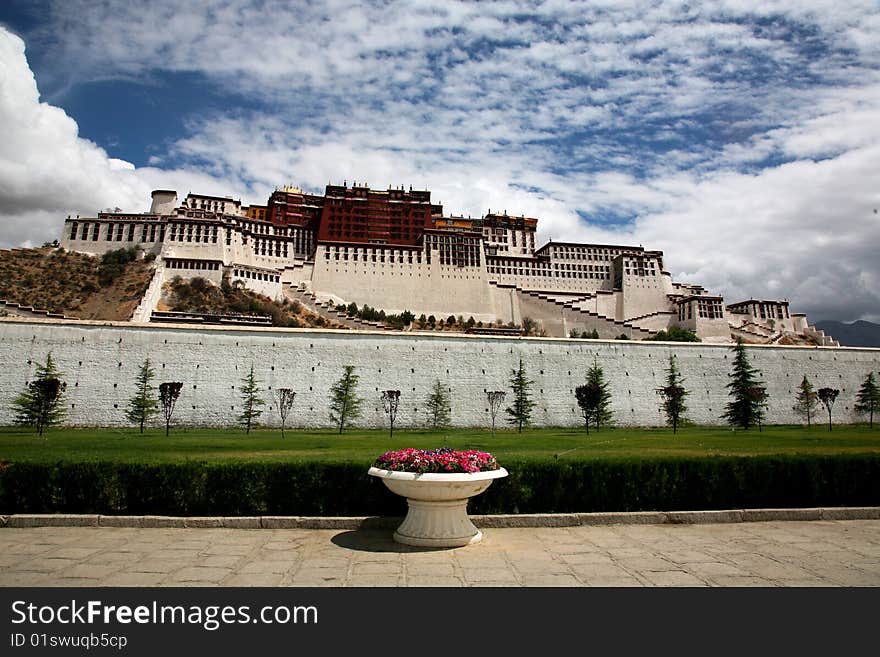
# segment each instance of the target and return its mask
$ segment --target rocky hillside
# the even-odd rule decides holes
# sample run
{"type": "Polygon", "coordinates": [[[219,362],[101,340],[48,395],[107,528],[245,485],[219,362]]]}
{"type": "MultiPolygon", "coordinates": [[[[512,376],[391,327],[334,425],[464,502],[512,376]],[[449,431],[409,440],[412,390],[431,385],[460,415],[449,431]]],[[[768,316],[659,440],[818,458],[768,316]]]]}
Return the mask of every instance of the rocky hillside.
{"type": "Polygon", "coordinates": [[[125,321],[129,319],[143,296],[152,276],[152,262],[138,258],[133,250],[122,249],[97,257],[50,247],[43,248],[0,250],[0,299],[5,301],[82,319],[125,321]]]}
{"type": "Polygon", "coordinates": [[[309,311],[296,301],[285,300],[278,302],[249,290],[240,285],[232,285],[225,283],[219,287],[203,278],[195,278],[187,281],[177,277],[165,285],[159,309],[181,312],[194,313],[272,316],[272,325],[283,327],[295,327],[347,328],[341,324],[334,322],[309,311]]]}

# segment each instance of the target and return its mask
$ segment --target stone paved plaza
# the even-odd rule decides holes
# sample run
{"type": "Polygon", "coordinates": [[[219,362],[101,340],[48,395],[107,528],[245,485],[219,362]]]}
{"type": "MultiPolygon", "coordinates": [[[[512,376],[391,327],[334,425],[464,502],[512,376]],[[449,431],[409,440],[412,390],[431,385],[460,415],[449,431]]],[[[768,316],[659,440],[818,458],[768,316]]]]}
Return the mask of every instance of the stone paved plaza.
{"type": "Polygon", "coordinates": [[[101,527],[0,528],[0,586],[426,586],[457,587],[478,586],[612,586],[786,586],[880,586],[880,520],[841,520],[837,521],[784,521],[683,525],[622,525],[551,528],[486,528],[483,543],[458,549],[430,550],[400,546],[392,541],[390,531],[374,530],[125,528],[101,527]]]}

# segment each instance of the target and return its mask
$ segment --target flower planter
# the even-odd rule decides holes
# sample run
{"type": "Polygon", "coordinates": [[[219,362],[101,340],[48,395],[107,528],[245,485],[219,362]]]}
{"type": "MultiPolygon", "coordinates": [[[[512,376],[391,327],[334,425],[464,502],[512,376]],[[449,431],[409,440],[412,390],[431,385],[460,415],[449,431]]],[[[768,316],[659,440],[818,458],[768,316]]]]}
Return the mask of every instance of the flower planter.
{"type": "Polygon", "coordinates": [[[408,508],[407,516],[394,534],[394,539],[401,544],[426,547],[458,547],[476,543],[482,539],[482,534],[469,519],[467,512],[468,499],[485,491],[495,479],[507,476],[507,471],[503,468],[487,471],[463,473],[417,473],[393,471],[371,467],[367,474],[380,478],[392,492],[407,498],[408,508]]]}

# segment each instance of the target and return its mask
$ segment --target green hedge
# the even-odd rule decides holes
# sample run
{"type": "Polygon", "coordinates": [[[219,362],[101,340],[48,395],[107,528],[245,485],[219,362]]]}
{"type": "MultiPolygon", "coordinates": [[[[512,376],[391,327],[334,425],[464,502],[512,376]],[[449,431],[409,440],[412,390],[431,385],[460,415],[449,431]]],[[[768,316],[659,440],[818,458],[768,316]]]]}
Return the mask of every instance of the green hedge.
{"type": "MultiPolygon", "coordinates": [[[[378,479],[368,476],[362,463],[209,463],[195,462],[166,464],[62,463],[53,464],[15,463],[0,467],[0,513],[84,513],[187,516],[196,515],[288,515],[321,516],[403,515],[406,501],[388,491],[378,479]]],[[[727,457],[632,460],[507,462],[509,477],[495,481],[486,493],[471,500],[471,513],[530,513],[836,506],[880,506],[880,455],[842,455],[825,457],[727,457]]]]}

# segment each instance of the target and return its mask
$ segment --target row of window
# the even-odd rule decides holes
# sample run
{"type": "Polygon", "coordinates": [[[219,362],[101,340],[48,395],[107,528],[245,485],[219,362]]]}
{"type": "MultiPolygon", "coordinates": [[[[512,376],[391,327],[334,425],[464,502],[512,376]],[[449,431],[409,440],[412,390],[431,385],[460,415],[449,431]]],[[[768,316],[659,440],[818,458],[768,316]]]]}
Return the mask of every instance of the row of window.
{"type": "Polygon", "coordinates": [[[169,241],[190,242],[216,243],[218,234],[218,225],[208,225],[187,223],[185,224],[171,223],[169,226],[169,241]]]}
{"type": "Polygon", "coordinates": [[[324,246],[324,256],[325,260],[361,261],[398,263],[421,264],[422,260],[422,252],[418,250],[406,250],[386,248],[368,248],[329,246],[324,246]]]}
{"type": "Polygon", "coordinates": [[[724,315],[724,310],[721,301],[712,299],[702,299],[692,301],[679,305],[679,320],[692,319],[694,316],[694,306],[697,305],[697,317],[704,319],[723,319],[724,315]]]}
{"type": "Polygon", "coordinates": [[[219,270],[220,263],[216,261],[210,261],[170,258],[172,259],[165,259],[165,266],[170,269],[203,270],[215,271],[219,270]]]}
{"type": "Polygon", "coordinates": [[[282,257],[286,258],[288,255],[288,241],[260,239],[254,239],[253,251],[255,255],[282,257]]]}
{"type": "Polygon", "coordinates": [[[269,282],[274,282],[276,283],[280,281],[280,275],[273,274],[266,272],[259,272],[246,269],[233,269],[233,277],[269,282]]]}
{"type": "Polygon", "coordinates": [[[607,262],[612,260],[618,255],[624,251],[620,249],[615,249],[584,247],[551,247],[551,255],[555,258],[559,258],[573,260],[603,261],[607,262]]]}

